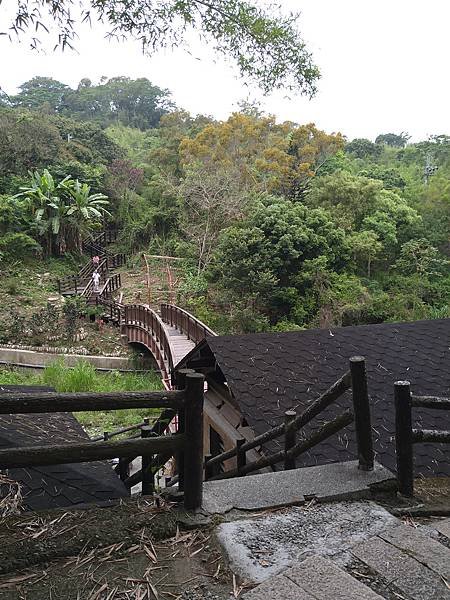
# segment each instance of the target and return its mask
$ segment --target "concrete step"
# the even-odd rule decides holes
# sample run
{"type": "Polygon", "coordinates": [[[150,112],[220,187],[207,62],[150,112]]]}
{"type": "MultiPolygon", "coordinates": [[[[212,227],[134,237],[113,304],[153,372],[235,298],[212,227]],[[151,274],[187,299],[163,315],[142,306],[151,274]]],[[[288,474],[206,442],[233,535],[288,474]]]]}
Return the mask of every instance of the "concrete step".
{"type": "Polygon", "coordinates": [[[300,562],[280,575],[265,582],[243,596],[243,600],[381,600],[382,597],[335,565],[332,561],[321,556],[317,555],[300,562]]]}
{"type": "Polygon", "coordinates": [[[371,487],[379,485],[388,486],[395,485],[395,479],[392,473],[378,463],[375,464],[374,470],[369,472],[358,469],[358,461],[350,461],[284,471],[280,471],[237,478],[205,482],[203,489],[203,508],[210,513],[224,513],[234,508],[244,510],[257,510],[304,503],[311,499],[326,500],[368,497],[371,493],[371,487]]]}

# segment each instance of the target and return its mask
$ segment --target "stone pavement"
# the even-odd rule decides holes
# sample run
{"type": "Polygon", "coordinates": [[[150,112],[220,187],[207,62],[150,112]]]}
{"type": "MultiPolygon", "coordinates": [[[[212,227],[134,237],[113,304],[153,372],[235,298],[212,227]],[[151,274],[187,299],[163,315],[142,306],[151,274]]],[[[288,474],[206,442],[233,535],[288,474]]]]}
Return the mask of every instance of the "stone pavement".
{"type": "Polygon", "coordinates": [[[318,555],[314,555],[296,563],[281,574],[270,578],[243,596],[241,600],[370,600],[398,598],[404,600],[450,600],[450,583],[448,579],[450,567],[450,518],[425,527],[398,524],[388,527],[374,536],[350,548],[351,561],[337,561],[335,556],[328,558],[318,555]]]}
{"type": "Polygon", "coordinates": [[[376,463],[373,471],[359,471],[357,460],[296,469],[222,480],[205,482],[203,489],[203,509],[211,513],[225,513],[232,509],[254,510],[305,503],[313,498],[321,501],[363,498],[371,496],[371,487],[395,485],[394,475],[384,467],[376,463]]]}

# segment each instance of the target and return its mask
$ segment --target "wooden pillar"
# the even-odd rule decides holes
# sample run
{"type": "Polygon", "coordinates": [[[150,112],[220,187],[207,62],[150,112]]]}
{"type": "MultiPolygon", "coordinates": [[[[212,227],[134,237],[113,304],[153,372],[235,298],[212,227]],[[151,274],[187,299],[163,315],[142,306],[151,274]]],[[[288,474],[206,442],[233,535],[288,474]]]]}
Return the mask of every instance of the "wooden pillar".
{"type": "Polygon", "coordinates": [[[399,491],[404,496],[412,497],[414,492],[413,477],[413,446],[412,423],[412,401],[409,381],[397,381],[394,385],[395,415],[396,441],[397,476],[399,491]]]}
{"type": "Polygon", "coordinates": [[[118,473],[121,480],[124,481],[129,477],[129,466],[130,462],[128,458],[121,458],[119,459],[118,468],[118,473]]]}
{"type": "Polygon", "coordinates": [[[208,461],[212,458],[212,454],[209,454],[204,457],[204,463],[205,481],[206,481],[212,478],[215,474],[214,469],[214,465],[212,466],[208,466],[208,461]]]}
{"type": "Polygon", "coordinates": [[[204,375],[197,373],[189,373],[186,375],[185,410],[185,460],[184,471],[185,475],[184,484],[184,505],[187,510],[194,510],[200,508],[202,503],[203,481],[203,415],[204,393],[204,375]]]}
{"type": "MultiPolygon", "coordinates": [[[[151,470],[152,460],[152,455],[147,455],[142,457],[142,495],[150,495],[154,493],[154,478],[153,474],[151,470]]],[[[151,437],[152,431],[150,426],[145,425],[141,429],[141,437],[146,438],[151,437]]]]}
{"type": "MultiPolygon", "coordinates": [[[[296,416],[296,410],[289,410],[285,412],[285,428],[284,449],[285,453],[295,446],[296,442],[296,429],[290,424],[295,420],[296,416]]],[[[290,457],[285,454],[284,466],[284,470],[290,470],[296,468],[296,461],[295,457],[290,457]]]]}
{"type": "Polygon", "coordinates": [[[355,424],[357,447],[359,463],[359,469],[367,471],[373,470],[374,464],[374,459],[370,407],[367,383],[367,377],[364,357],[359,356],[355,356],[350,359],[350,368],[352,383],[352,392],[355,424]]]}
{"type": "MultiPolygon", "coordinates": [[[[179,477],[178,490],[184,491],[185,459],[184,447],[178,453],[176,459],[176,465],[179,477]]],[[[174,372],[174,387],[178,390],[184,390],[186,387],[186,378],[187,374],[195,372],[191,369],[181,369],[174,372]]],[[[178,410],[178,433],[185,433],[185,408],[183,407],[178,410]]]]}
{"type": "Polygon", "coordinates": [[[246,452],[241,452],[241,446],[247,441],[244,439],[239,439],[237,440],[236,441],[236,448],[237,452],[236,456],[236,460],[238,472],[246,465],[246,452]]]}

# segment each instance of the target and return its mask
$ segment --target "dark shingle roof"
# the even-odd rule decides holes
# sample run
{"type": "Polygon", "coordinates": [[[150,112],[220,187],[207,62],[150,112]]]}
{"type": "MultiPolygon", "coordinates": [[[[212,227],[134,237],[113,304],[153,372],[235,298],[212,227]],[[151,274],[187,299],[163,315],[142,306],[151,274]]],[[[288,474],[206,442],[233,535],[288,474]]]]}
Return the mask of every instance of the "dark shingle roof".
{"type": "MultiPolygon", "coordinates": [[[[297,405],[299,413],[340,377],[348,368],[348,358],[354,355],[366,356],[369,390],[372,406],[372,421],[377,460],[390,469],[395,470],[393,383],[397,380],[410,380],[414,394],[448,396],[450,387],[450,319],[435,320],[278,333],[209,337],[207,342],[245,418],[258,435],[280,423],[284,411],[297,405]]],[[[306,466],[355,458],[354,432],[351,426],[300,457],[299,465],[306,466]]],[[[442,444],[416,444],[414,450],[416,474],[431,475],[450,475],[450,448],[442,444]]],[[[433,429],[450,429],[450,412],[414,409],[414,418],[417,426],[433,429]]],[[[311,425],[310,430],[351,404],[351,399],[348,393],[311,425]]]]}
{"type": "MultiPolygon", "coordinates": [[[[95,503],[129,496],[128,492],[107,461],[37,467],[23,469],[10,469],[7,474],[13,479],[21,483],[25,509],[37,510],[70,506],[78,504],[95,503]]],[[[11,447],[83,442],[89,439],[81,425],[71,413],[48,413],[38,414],[0,415],[0,450],[11,447]]],[[[0,404],[2,393],[19,390],[23,392],[54,391],[53,388],[0,385],[0,404]]]]}

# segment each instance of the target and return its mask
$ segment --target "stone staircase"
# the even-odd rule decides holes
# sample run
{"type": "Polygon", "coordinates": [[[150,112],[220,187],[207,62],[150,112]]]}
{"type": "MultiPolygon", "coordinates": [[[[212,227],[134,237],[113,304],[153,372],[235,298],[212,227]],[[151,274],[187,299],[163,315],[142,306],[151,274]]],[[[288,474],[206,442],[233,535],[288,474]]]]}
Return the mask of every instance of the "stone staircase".
{"type": "Polygon", "coordinates": [[[280,574],[270,578],[242,596],[242,600],[378,600],[382,599],[395,600],[450,600],[450,519],[437,521],[426,527],[397,524],[382,531],[350,549],[351,562],[340,561],[319,555],[308,556],[280,574]]]}

